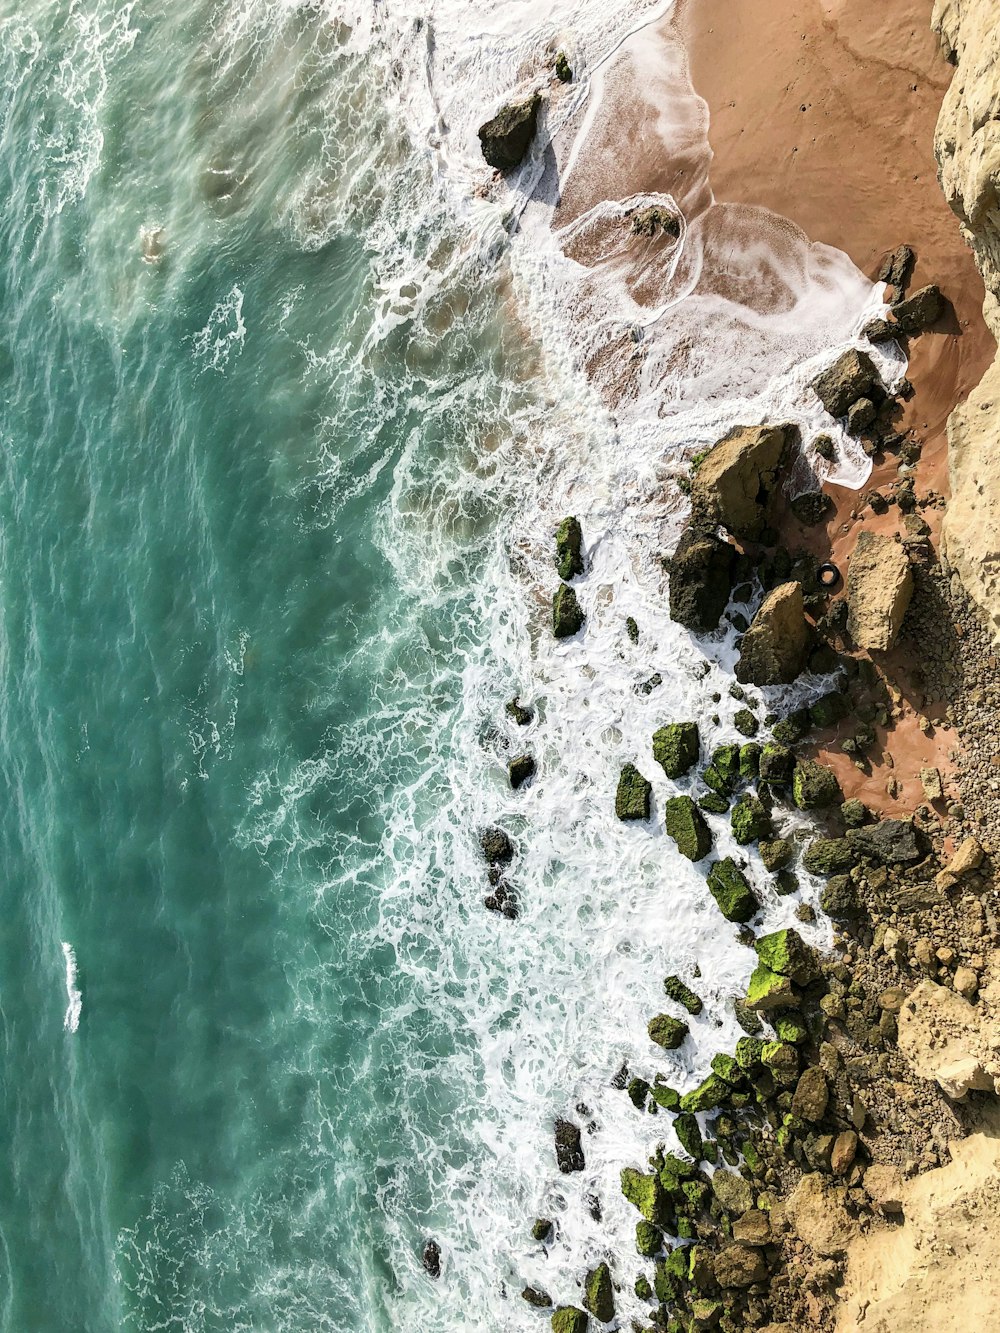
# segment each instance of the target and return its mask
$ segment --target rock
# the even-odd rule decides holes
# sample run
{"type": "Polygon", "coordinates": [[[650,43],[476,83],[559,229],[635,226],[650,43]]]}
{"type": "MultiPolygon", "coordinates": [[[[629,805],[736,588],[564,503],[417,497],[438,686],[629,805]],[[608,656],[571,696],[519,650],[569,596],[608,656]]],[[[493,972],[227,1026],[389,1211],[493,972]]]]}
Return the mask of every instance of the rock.
{"type": "Polygon", "coordinates": [[[551,1321],[552,1333],[587,1333],[589,1322],[588,1315],[577,1307],[569,1306],[560,1307],[552,1314],[551,1321]]]}
{"type": "Polygon", "coordinates": [[[556,532],[556,562],[559,578],[567,583],[573,578],[584,573],[584,565],[582,551],[582,529],[576,517],[566,517],[560,523],[556,532]]]}
{"type": "Polygon", "coordinates": [[[804,615],[802,587],[798,582],[789,582],[778,587],[766,597],[741,642],[741,655],[734,671],[740,683],[761,686],[790,683],[806,668],[810,643],[810,631],[804,615]]]}
{"type": "Polygon", "coordinates": [[[804,1120],[816,1123],[820,1122],[825,1114],[829,1099],[829,1091],[826,1079],[821,1069],[814,1067],[805,1070],[799,1078],[792,1101],[792,1114],[804,1120]]]}
{"type": "Polygon", "coordinates": [[[858,1137],[856,1132],[852,1130],[845,1130],[837,1135],[834,1140],[830,1156],[831,1169],[836,1176],[844,1176],[852,1165],[856,1156],[858,1145],[858,1137]]]}
{"type": "Polygon", "coordinates": [[[900,331],[907,335],[919,334],[937,321],[944,309],[944,300],[937,285],[928,285],[918,290],[907,299],[895,303],[890,309],[900,331]]]}
{"type": "Polygon", "coordinates": [[[865,396],[850,405],[846,413],[847,429],[850,434],[858,436],[874,424],[877,417],[877,409],[873,401],[865,396]]]}
{"type": "Polygon", "coordinates": [[[433,1239],[428,1239],[424,1245],[422,1253],[422,1265],[429,1276],[435,1279],[440,1278],[441,1268],[441,1253],[439,1244],[433,1239]]]}
{"type": "Polygon", "coordinates": [[[639,629],[638,624],[632,615],[626,618],[626,629],[629,639],[633,644],[637,644],[639,640],[639,629]]]}
{"type": "Polygon", "coordinates": [[[961,879],[979,869],[983,862],[985,855],[983,848],[975,837],[968,837],[960,845],[947,867],[947,872],[957,879],[961,879]]]}
{"type": "Polygon", "coordinates": [[[553,1224],[551,1220],[546,1218],[539,1218],[534,1221],[531,1229],[531,1233],[534,1240],[541,1243],[548,1241],[552,1237],[554,1230],[553,1224]]]}
{"type": "Polygon", "coordinates": [[[791,448],[800,438],[795,426],[758,426],[735,429],[712,448],[699,464],[692,483],[691,496],[692,512],[707,526],[721,525],[738,538],[758,538],[768,521],[781,467],[791,448]]]}
{"type": "Polygon", "coordinates": [[[676,844],[679,851],[691,861],[700,861],[712,848],[712,837],[704,818],[692,799],[687,796],[678,796],[664,801],[664,818],[666,830],[676,844]]]}
{"type": "Polygon", "coordinates": [[[873,1164],[868,1167],[863,1180],[863,1188],[880,1212],[887,1215],[897,1215],[903,1212],[902,1194],[903,1188],[903,1175],[897,1167],[887,1164],[873,1164]]]}
{"type": "Polygon", "coordinates": [[[758,797],[747,790],[740,797],[732,811],[731,818],[731,826],[735,840],[740,846],[748,845],[773,832],[771,819],[758,797]]]}
{"type": "Polygon", "coordinates": [[[695,993],[676,975],[670,975],[664,979],[664,989],[667,996],[684,1007],[692,1016],[696,1016],[702,1012],[703,1004],[699,996],[695,993]]]}
{"type": "Polygon", "coordinates": [[[791,843],[785,839],[761,840],[758,848],[762,862],[767,870],[772,872],[783,868],[789,864],[793,857],[793,848],[791,843]]]}
{"type": "Polygon", "coordinates": [[[863,529],[850,559],[847,579],[848,631],[857,646],[865,651],[886,651],[894,645],[912,596],[913,580],[912,570],[904,548],[890,537],[863,529]]]}
{"type": "Polygon", "coordinates": [[[903,244],[883,260],[877,275],[877,281],[885,283],[902,292],[908,283],[915,257],[914,252],[908,245],[903,244]]]}
{"type": "Polygon", "coordinates": [[[666,208],[654,205],[643,208],[629,210],[626,214],[632,234],[654,239],[661,234],[676,239],[681,235],[681,223],[679,217],[666,208]]]}
{"type": "Polygon", "coordinates": [[[664,1049],[670,1050],[679,1048],[689,1033],[688,1025],[684,1021],[663,1014],[654,1017],[649,1023],[647,1029],[650,1040],[664,1049]]]}
{"type": "Polygon", "coordinates": [[[836,418],[843,417],[854,402],[863,397],[884,396],[884,388],[875,364],[866,352],[850,349],[838,358],[836,362],[813,382],[813,389],[828,412],[836,418]]]}
{"type": "Polygon", "coordinates": [[[702,775],[703,781],[716,792],[721,795],[727,796],[734,791],[740,780],[740,747],[734,744],[727,744],[718,747],[713,751],[710,763],[702,775]]]}
{"type": "Polygon", "coordinates": [[[575,1124],[563,1119],[556,1119],[554,1133],[557,1164],[561,1173],[566,1174],[584,1170],[585,1162],[582,1146],[581,1131],[575,1124]]]}
{"type": "Polygon", "coordinates": [[[799,985],[806,986],[818,976],[819,972],[814,951],[805,943],[795,929],[785,928],[758,938],[754,943],[754,948],[759,960],[773,972],[789,977],[799,985]]]}
{"type": "Polygon", "coordinates": [[[696,1115],[685,1111],[675,1117],[673,1128],[681,1147],[693,1158],[695,1162],[702,1160],[704,1154],[702,1137],[696,1115]]]}
{"type": "Polygon", "coordinates": [[[651,1258],[658,1254],[663,1245],[663,1234],[657,1226],[643,1218],[636,1225],[636,1248],[639,1255],[646,1258],[651,1258]]]}
{"type": "Polygon", "coordinates": [[[783,786],[791,781],[795,760],[794,754],[782,744],[772,741],[764,745],[760,755],[759,770],[761,782],[773,786],[783,786]]]}
{"type": "Polygon", "coordinates": [[[633,764],[625,764],[621,771],[617,788],[615,803],[615,812],[618,819],[624,821],[640,821],[649,820],[652,788],[649,782],[633,764]]]}
{"type": "Polygon", "coordinates": [[[514,854],[514,846],[509,836],[502,829],[491,827],[483,831],[480,838],[481,851],[488,866],[495,867],[508,865],[512,861],[514,854]]]}
{"type": "Polygon", "coordinates": [[[633,1168],[623,1168],[620,1173],[622,1195],[642,1214],[646,1221],[658,1227],[665,1225],[668,1217],[668,1199],[658,1176],[643,1173],[633,1168]]]}
{"type": "Polygon", "coordinates": [[[508,767],[509,781],[512,789],[517,790],[536,773],[536,762],[532,756],[525,754],[516,757],[509,762],[508,767]]]}
{"type": "Polygon", "coordinates": [[[745,1245],[736,1243],[727,1246],[715,1256],[715,1274],[717,1283],[724,1288],[745,1288],[766,1279],[768,1271],[764,1257],[759,1250],[745,1245]]]}
{"type": "Polygon", "coordinates": [[[843,1204],[843,1190],[833,1186],[817,1172],[804,1175],[786,1202],[786,1217],[794,1233],[818,1255],[825,1257],[835,1257],[843,1254],[856,1232],[843,1204]]]}
{"type": "Polygon", "coordinates": [[[955,991],[969,1001],[973,1001],[979,988],[979,979],[977,973],[971,968],[964,966],[959,966],[954,973],[953,983],[955,991]]]}
{"type": "Polygon", "coordinates": [[[707,878],[707,886],[724,917],[731,922],[743,924],[751,920],[759,909],[759,902],[745,877],[729,856],[712,865],[707,878]]]}
{"type": "Polygon", "coordinates": [[[761,746],[755,742],[749,742],[740,747],[739,756],[739,778],[744,781],[753,781],[758,777],[761,752],[761,746]]]}
{"type": "Polygon", "coordinates": [[[689,523],[668,566],[669,580],[669,614],[674,621],[695,632],[709,632],[717,627],[729,600],[736,552],[733,546],[719,538],[712,529],[689,523]]]}
{"type": "Polygon", "coordinates": [[[871,813],[861,800],[853,798],[844,802],[841,807],[841,813],[845,826],[849,828],[861,827],[872,820],[871,813]]]}
{"type": "Polygon", "coordinates": [[[820,838],[812,842],[803,857],[803,864],[810,873],[818,875],[831,875],[851,868],[857,863],[858,855],[846,838],[820,838]]]}
{"type": "Polygon", "coordinates": [[[581,629],[585,621],[585,616],[579,604],[575,590],[569,584],[561,583],[555,594],[553,601],[553,634],[558,639],[572,637],[581,629]]]}
{"type": "Polygon", "coordinates": [[[505,704],[505,713],[519,726],[527,726],[534,720],[534,710],[520,704],[517,696],[505,704]]]}
{"type": "Polygon", "coordinates": [[[758,963],[751,976],[745,1003],[750,1009],[760,1012],[770,1012],[779,1009],[797,1007],[798,997],[791,979],[774,972],[763,963],[758,963]]]}
{"type": "Polygon", "coordinates": [[[944,793],[942,778],[939,770],[935,767],[925,767],[920,770],[921,788],[926,799],[931,802],[943,799],[944,793]]]}
{"type": "Polygon", "coordinates": [[[584,1285],[584,1306],[599,1322],[608,1323],[614,1318],[615,1313],[613,1288],[610,1270],[607,1263],[603,1262],[588,1273],[584,1285]]]}
{"type": "Polygon", "coordinates": [[[906,999],[898,1017],[898,1047],[918,1076],[936,1081],[944,1093],[953,1100],[962,1100],[969,1091],[995,1091],[995,1080],[984,1066],[991,1061],[976,1009],[966,998],[929,980],[922,980],[906,999]]]}
{"type": "Polygon", "coordinates": [[[801,809],[815,809],[842,804],[844,798],[838,780],[831,770],[813,760],[800,760],[796,762],[793,774],[792,793],[796,805],[801,809]]]}
{"type": "Polygon", "coordinates": [[[505,173],[515,170],[522,162],[536,133],[538,112],[541,104],[541,96],[536,91],[528,98],[505,105],[496,116],[482,125],[478,132],[484,158],[491,167],[505,173]]]}
{"type": "Polygon", "coordinates": [[[551,1299],[547,1292],[541,1289],[530,1286],[526,1286],[521,1293],[522,1299],[535,1308],[547,1308],[551,1307],[552,1303],[551,1299]]]}
{"type": "Polygon", "coordinates": [[[741,1176],[730,1170],[719,1169],[714,1172],[711,1181],[712,1192],[719,1203],[727,1212],[743,1214],[753,1207],[753,1194],[750,1184],[741,1176]]]}
{"type": "Polygon", "coordinates": [[[755,736],[759,730],[759,721],[751,710],[747,708],[739,709],[734,715],[733,723],[737,730],[744,736],[749,738],[755,736]]]}
{"type": "Polygon", "coordinates": [[[783,1087],[792,1087],[797,1081],[800,1065],[798,1053],[794,1046],[782,1041],[764,1042],[761,1054],[762,1063],[772,1074],[777,1082],[783,1087]]]}
{"type": "Polygon", "coordinates": [[[681,1111],[691,1114],[697,1114],[711,1110],[727,1101],[732,1091],[731,1085],[713,1072],[694,1089],[681,1097],[681,1111]]]}
{"type": "Polygon", "coordinates": [[[883,819],[877,823],[860,828],[847,830],[847,841],[855,852],[882,865],[888,866],[909,864],[921,860],[925,853],[926,841],[910,820],[883,819]]]}
{"type": "Polygon", "coordinates": [[[568,59],[565,53],[561,51],[557,55],[554,68],[555,75],[560,82],[567,83],[572,81],[573,75],[568,59]]]}
{"type": "Polygon", "coordinates": [[[806,492],[795,497],[791,502],[791,509],[796,518],[801,522],[809,526],[814,526],[823,521],[833,508],[833,500],[823,492],[818,490],[806,492]]]}
{"type": "Polygon", "coordinates": [[[697,761],[700,753],[700,741],[698,725],[693,722],[671,723],[658,729],[652,737],[653,756],[668,778],[675,780],[687,774],[697,761]]]}

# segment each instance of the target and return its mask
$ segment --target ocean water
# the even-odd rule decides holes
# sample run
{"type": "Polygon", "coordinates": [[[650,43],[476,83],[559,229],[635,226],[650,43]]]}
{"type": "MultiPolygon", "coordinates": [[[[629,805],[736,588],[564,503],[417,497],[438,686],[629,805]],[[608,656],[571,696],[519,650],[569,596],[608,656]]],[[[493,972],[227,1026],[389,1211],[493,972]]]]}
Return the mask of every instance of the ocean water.
{"type": "MultiPolygon", "coordinates": [[[[582,191],[573,217],[553,216],[553,175],[580,181],[613,90],[656,66],[649,94],[676,112],[663,133],[706,134],[678,52],[643,25],[666,9],[581,5],[439,6],[32,0],[0,6],[0,385],[0,757],[4,778],[0,1018],[5,1146],[0,1168],[0,1328],[11,1333],[114,1330],[523,1330],[539,1321],[517,1294],[527,1280],[571,1301],[586,1267],[610,1253],[629,1300],[633,1220],[617,1189],[617,1171],[671,1133],[609,1086],[622,1060],[688,1087],[736,1030],[731,1001],[752,963],[707,898],[702,874],[676,857],[658,816],[637,829],[612,818],[620,764],[634,759],[654,782],[657,805],[672,789],[652,766],[648,735],[670,717],[698,716],[707,746],[732,737],[731,635],[698,644],[667,619],[662,564],[684,517],[676,476],[684,458],[736,421],[791,415],[811,434],[820,426],[804,386],[881,301],[847,259],[797,238],[780,260],[762,250],[753,217],[728,218],[748,265],[741,299],[702,282],[714,253],[691,206],[677,255],[647,258],[643,282],[609,237],[622,203],[582,191]],[[557,48],[570,51],[578,81],[552,94],[537,151],[507,187],[489,183],[474,130],[512,88],[540,81],[557,48]],[[584,635],[559,645],[547,633],[552,528],[564,512],[579,513],[588,545],[584,635]],[[685,1051],[666,1058],[645,1037],[665,972],[696,969],[706,1005],[685,1051]],[[485,912],[477,830],[497,820],[517,839],[518,922],[485,912]],[[585,1173],[559,1178],[551,1149],[552,1117],[568,1113],[587,1125],[585,1173]],[[626,387],[602,372],[608,349],[634,328],[648,356],[626,387]],[[508,790],[505,760],[523,747],[537,756],[539,776],[520,794],[508,790]],[[538,712],[524,732],[504,718],[503,703],[518,691],[538,712]],[[547,1253],[527,1233],[538,1214],[556,1218],[559,1238],[547,1253]],[[421,1247],[432,1234],[443,1247],[439,1282],[422,1272],[421,1247]],[[783,285],[787,300],[754,303],[745,293],[783,285]]],[[[796,904],[764,889],[764,926],[789,920],[796,904]]],[[[845,440],[835,475],[861,482],[865,466],[845,440]]]]}

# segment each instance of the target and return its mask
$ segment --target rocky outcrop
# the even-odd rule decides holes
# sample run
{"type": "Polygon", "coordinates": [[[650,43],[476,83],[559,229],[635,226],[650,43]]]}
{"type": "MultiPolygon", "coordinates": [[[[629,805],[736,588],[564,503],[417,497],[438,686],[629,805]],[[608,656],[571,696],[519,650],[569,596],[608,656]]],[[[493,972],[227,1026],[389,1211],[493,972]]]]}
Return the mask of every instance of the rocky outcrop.
{"type": "MultiPolygon", "coordinates": [[[[936,0],[932,19],[948,57],[957,68],[940,113],[935,140],[940,180],[948,203],[961,222],[963,234],[972,247],[986,286],[985,319],[995,337],[1000,337],[1000,91],[1000,37],[994,0],[936,0]]],[[[985,613],[995,637],[1000,637],[1000,453],[995,445],[1000,435],[1000,356],[979,385],[951,415],[948,426],[951,496],[942,529],[942,550],[971,596],[985,613]]]]}
{"type": "Polygon", "coordinates": [[[508,104],[501,108],[497,115],[481,126],[478,132],[484,158],[490,166],[504,173],[512,171],[520,165],[526,155],[536,131],[538,113],[541,103],[541,95],[536,92],[526,99],[508,104]]]}
{"type": "Polygon", "coordinates": [[[925,979],[908,996],[898,1016],[898,1047],[919,1076],[936,1081],[948,1097],[960,1101],[971,1091],[994,1091],[1000,1089],[1000,1064],[990,1042],[996,1040],[996,1028],[991,1024],[988,1030],[976,1007],[956,992],[925,979]]]}
{"type": "Polygon", "coordinates": [[[855,403],[864,400],[872,402],[884,399],[885,390],[875,364],[867,353],[852,348],[845,352],[824,372],[813,383],[813,389],[828,412],[836,418],[844,417],[855,403]]]}
{"type": "Polygon", "coordinates": [[[847,585],[848,613],[848,631],[858,647],[868,651],[885,651],[894,646],[913,592],[913,573],[904,548],[890,537],[863,530],[850,560],[847,585]]]}
{"type": "Polygon", "coordinates": [[[692,523],[684,531],[669,566],[669,614],[674,621],[696,632],[707,632],[716,629],[729,600],[736,552],[734,547],[717,536],[713,529],[692,523]]]}
{"type": "Polygon", "coordinates": [[[709,525],[722,525],[736,537],[756,539],[768,521],[781,467],[793,443],[799,439],[797,427],[785,425],[738,428],[714,446],[698,465],[691,489],[692,512],[709,525]]]}
{"type": "Polygon", "coordinates": [[[778,587],[766,597],[741,642],[741,655],[734,672],[741,683],[760,686],[790,683],[803,671],[807,663],[810,640],[809,628],[805,619],[802,586],[797,582],[789,582],[778,587]]]}

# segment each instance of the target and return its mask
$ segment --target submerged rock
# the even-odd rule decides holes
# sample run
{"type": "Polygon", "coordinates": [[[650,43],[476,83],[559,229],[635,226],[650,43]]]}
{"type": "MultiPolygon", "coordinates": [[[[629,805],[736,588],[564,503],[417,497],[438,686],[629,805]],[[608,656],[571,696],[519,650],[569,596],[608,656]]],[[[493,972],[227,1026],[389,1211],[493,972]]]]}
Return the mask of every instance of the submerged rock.
{"type": "Polygon", "coordinates": [[[666,725],[655,732],[652,739],[653,757],[660,764],[668,778],[675,780],[685,775],[697,761],[700,750],[700,740],[698,726],[693,722],[681,722],[666,725]]]}
{"type": "Polygon", "coordinates": [[[482,125],[478,132],[484,158],[490,166],[505,173],[516,169],[524,159],[536,132],[538,112],[541,104],[541,96],[537,92],[525,99],[505,105],[493,118],[482,125]]]}
{"type": "Polygon", "coordinates": [[[534,1240],[543,1243],[547,1241],[552,1237],[554,1229],[552,1221],[546,1218],[539,1218],[534,1221],[531,1229],[531,1233],[534,1240]]]}
{"type": "Polygon", "coordinates": [[[810,643],[810,629],[805,619],[802,586],[797,582],[788,582],[776,588],[766,597],[741,642],[741,656],[734,670],[740,683],[761,686],[792,682],[806,668],[810,643]]]}
{"type": "Polygon", "coordinates": [[[711,850],[712,842],[711,834],[703,815],[689,796],[677,796],[664,802],[664,816],[666,831],[673,839],[682,855],[695,862],[701,860],[711,850]]]}
{"type": "Polygon", "coordinates": [[[583,627],[585,616],[579,604],[575,590],[569,584],[561,583],[555,594],[553,601],[553,634],[558,639],[572,637],[583,627]]]}
{"type": "Polygon", "coordinates": [[[578,520],[570,515],[561,521],[556,532],[556,561],[558,574],[561,580],[568,582],[573,578],[584,573],[584,566],[582,550],[582,530],[578,520]]]}
{"type": "Polygon", "coordinates": [[[621,771],[616,793],[615,808],[616,816],[623,821],[640,821],[649,819],[652,788],[649,782],[633,764],[626,764],[621,771]]]}
{"type": "Polygon", "coordinates": [[[736,536],[754,539],[759,537],[769,518],[781,468],[792,446],[800,439],[797,427],[790,425],[737,428],[712,448],[699,464],[691,488],[692,512],[707,525],[721,525],[736,536]]]}
{"type": "Polygon", "coordinates": [[[725,919],[738,924],[744,924],[752,919],[759,909],[759,903],[748,881],[731,857],[726,857],[712,866],[707,879],[707,885],[725,919]]]}
{"type": "Polygon", "coordinates": [[[509,761],[508,768],[510,786],[516,791],[536,773],[536,762],[531,755],[524,754],[516,757],[509,761]]]}
{"type": "Polygon", "coordinates": [[[527,726],[534,720],[534,712],[532,708],[521,705],[517,696],[516,696],[505,704],[505,713],[519,726],[527,726]]]}
{"type": "Polygon", "coordinates": [[[857,646],[868,651],[886,651],[895,644],[913,592],[913,574],[905,549],[890,537],[862,530],[850,561],[847,581],[848,631],[857,646]]]}
{"type": "Polygon", "coordinates": [[[543,1309],[551,1307],[552,1301],[548,1293],[538,1288],[527,1286],[521,1292],[522,1299],[535,1308],[543,1309]]]}
{"type": "Polygon", "coordinates": [[[717,536],[712,529],[689,524],[683,533],[677,548],[668,566],[669,580],[669,614],[674,621],[695,632],[709,632],[717,627],[729,600],[736,552],[734,547],[717,536]]]}
{"type": "Polygon", "coordinates": [[[422,1264],[429,1276],[436,1279],[441,1275],[441,1253],[439,1244],[433,1239],[428,1239],[424,1245],[422,1255],[422,1264]]]}
{"type": "Polygon", "coordinates": [[[873,360],[866,352],[849,349],[812,383],[813,389],[828,412],[838,418],[845,416],[853,403],[862,398],[884,398],[885,393],[880,376],[873,360]]]}
{"type": "Polygon", "coordinates": [[[585,1162],[582,1146],[581,1131],[577,1125],[564,1119],[557,1119],[554,1128],[555,1149],[558,1168],[563,1175],[584,1170],[585,1162]]]}

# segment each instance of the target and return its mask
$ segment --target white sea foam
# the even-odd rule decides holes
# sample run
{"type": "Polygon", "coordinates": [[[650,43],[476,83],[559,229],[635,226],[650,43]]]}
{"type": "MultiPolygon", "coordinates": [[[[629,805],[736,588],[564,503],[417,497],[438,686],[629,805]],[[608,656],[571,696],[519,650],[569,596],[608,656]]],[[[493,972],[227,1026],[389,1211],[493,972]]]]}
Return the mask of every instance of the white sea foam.
{"type": "Polygon", "coordinates": [[[231,357],[242,352],[246,336],[246,327],[243,317],[244,291],[235,283],[229,293],[215,305],[205,326],[193,336],[192,343],[196,356],[202,360],[205,369],[220,371],[224,369],[231,357]]]}
{"type": "Polygon", "coordinates": [[[64,1017],[64,1029],[71,1034],[78,1030],[82,1009],[82,994],[77,984],[78,980],[77,963],[74,950],[70,943],[63,941],[61,945],[65,967],[65,987],[68,1002],[64,1017]]]}

